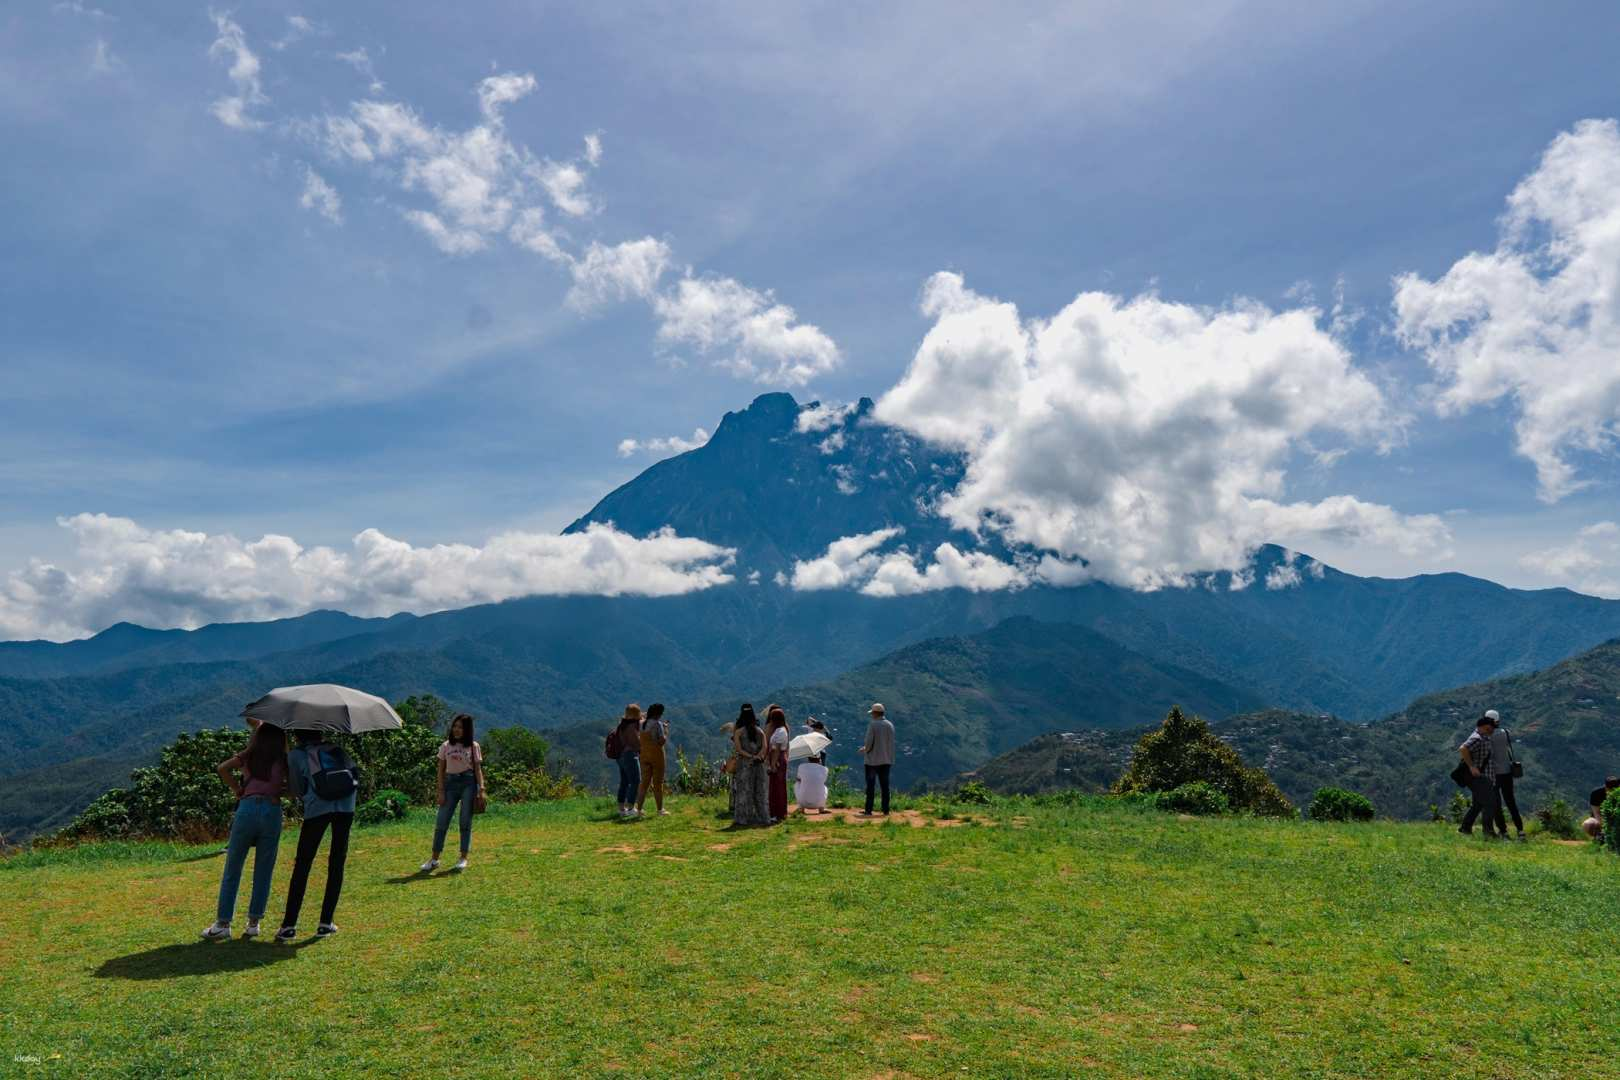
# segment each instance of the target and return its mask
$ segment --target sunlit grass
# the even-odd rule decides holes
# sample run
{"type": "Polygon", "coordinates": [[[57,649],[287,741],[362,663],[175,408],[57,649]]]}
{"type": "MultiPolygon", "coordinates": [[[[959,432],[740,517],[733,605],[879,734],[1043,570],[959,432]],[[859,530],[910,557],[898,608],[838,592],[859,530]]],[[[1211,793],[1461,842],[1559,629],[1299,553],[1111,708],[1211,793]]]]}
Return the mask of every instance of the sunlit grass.
{"type": "MultiPolygon", "coordinates": [[[[728,832],[714,805],[674,801],[675,816],[620,824],[604,800],[494,809],[478,821],[470,873],[415,875],[430,838],[430,816],[356,832],[337,938],[291,948],[264,941],[207,945],[194,940],[210,919],[221,864],[213,849],[121,844],[31,855],[0,870],[0,1066],[21,1075],[248,1076],[820,1075],[824,1076],[1606,1076],[1620,1041],[1600,1002],[1620,980],[1618,862],[1589,846],[1470,844],[1443,826],[1192,820],[1092,801],[1070,808],[1013,802],[954,808],[944,824],[796,821],[777,829],[728,832]]],[[[269,921],[278,919],[295,834],[285,836],[269,921]]],[[[324,871],[318,863],[305,908],[311,931],[324,871]]]]}

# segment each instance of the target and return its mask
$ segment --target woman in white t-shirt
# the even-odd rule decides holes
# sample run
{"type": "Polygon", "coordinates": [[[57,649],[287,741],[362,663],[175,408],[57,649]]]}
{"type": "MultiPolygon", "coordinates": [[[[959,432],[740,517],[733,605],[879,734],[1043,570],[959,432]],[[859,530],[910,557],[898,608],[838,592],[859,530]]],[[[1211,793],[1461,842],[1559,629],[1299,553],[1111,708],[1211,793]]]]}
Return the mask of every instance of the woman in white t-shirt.
{"type": "Polygon", "coordinates": [[[460,872],[468,867],[474,803],[485,800],[485,786],[480,745],[474,740],[474,717],[460,713],[451,722],[447,738],[437,752],[438,809],[431,858],[420,867],[422,872],[430,872],[438,867],[452,813],[459,804],[460,859],[452,869],[460,872]]]}

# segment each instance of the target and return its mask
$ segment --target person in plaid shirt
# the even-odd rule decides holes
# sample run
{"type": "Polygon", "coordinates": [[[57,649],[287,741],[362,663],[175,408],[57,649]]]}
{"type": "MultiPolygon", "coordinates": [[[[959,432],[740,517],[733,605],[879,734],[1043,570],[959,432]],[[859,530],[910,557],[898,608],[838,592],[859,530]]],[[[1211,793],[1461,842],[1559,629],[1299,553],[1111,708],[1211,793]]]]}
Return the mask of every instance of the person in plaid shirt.
{"type": "Polygon", "coordinates": [[[1497,792],[1492,769],[1492,737],[1496,724],[1495,716],[1489,712],[1477,721],[1475,731],[1471,733],[1459,748],[1459,755],[1469,771],[1473,801],[1458,830],[1464,835],[1471,835],[1476,818],[1482,818],[1486,837],[1493,839],[1497,837],[1495,818],[1497,810],[1497,792]]]}

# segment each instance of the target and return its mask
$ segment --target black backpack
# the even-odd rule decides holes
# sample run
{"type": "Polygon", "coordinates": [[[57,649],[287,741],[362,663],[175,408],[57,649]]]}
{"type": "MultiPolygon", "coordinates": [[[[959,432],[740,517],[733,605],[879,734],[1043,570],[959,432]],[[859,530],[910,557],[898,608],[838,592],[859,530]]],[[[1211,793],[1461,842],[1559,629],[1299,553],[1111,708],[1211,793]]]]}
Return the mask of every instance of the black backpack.
{"type": "Polygon", "coordinates": [[[330,743],[306,748],[309,765],[309,781],[319,799],[333,801],[341,800],[355,793],[358,787],[358,769],[342,749],[330,743]],[[324,748],[338,761],[335,768],[322,768],[319,751],[324,748]]]}

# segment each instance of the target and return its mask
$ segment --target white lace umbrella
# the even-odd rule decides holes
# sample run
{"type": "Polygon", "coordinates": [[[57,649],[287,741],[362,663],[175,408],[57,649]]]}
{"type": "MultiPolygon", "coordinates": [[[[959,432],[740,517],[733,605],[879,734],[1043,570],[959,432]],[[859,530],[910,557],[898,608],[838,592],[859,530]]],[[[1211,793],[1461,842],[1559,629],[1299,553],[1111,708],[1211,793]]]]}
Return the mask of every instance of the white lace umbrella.
{"type": "Polygon", "coordinates": [[[794,737],[790,742],[788,757],[789,761],[814,756],[822,752],[832,741],[829,737],[817,732],[811,732],[794,737]]]}
{"type": "Polygon", "coordinates": [[[333,684],[308,684],[274,689],[242,710],[241,716],[288,730],[316,730],[343,733],[355,733],[401,728],[402,721],[392,707],[381,698],[350,688],[333,684]]]}

